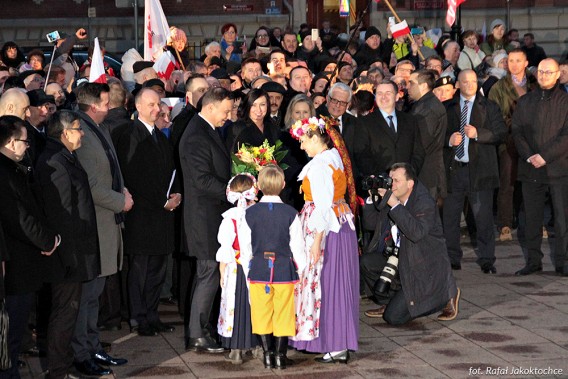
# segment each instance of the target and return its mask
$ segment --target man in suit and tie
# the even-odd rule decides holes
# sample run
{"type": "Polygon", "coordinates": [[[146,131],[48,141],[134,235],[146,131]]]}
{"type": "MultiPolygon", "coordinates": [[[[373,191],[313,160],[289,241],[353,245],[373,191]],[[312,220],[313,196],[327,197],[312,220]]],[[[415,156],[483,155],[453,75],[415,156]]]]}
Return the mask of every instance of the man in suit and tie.
{"type": "Polygon", "coordinates": [[[493,192],[499,185],[499,176],[496,147],[504,140],[506,129],[499,107],[493,102],[477,93],[478,88],[477,75],[472,69],[461,71],[458,78],[459,90],[447,106],[448,125],[444,145],[444,158],[448,187],[448,195],[444,202],[443,211],[443,226],[452,269],[461,270],[461,258],[463,254],[460,244],[460,222],[465,196],[469,199],[477,227],[477,263],[484,273],[496,273],[495,262],[495,244],[493,214],[493,192]]]}
{"type": "Polygon", "coordinates": [[[124,359],[110,357],[103,349],[100,343],[97,325],[99,309],[99,297],[103,290],[107,276],[115,274],[122,267],[122,242],[121,229],[124,219],[124,212],[129,211],[133,205],[132,197],[125,187],[114,147],[108,129],[100,126],[108,113],[109,101],[109,88],[107,84],[85,83],[77,89],[77,101],[79,108],[80,125],[84,134],[80,148],[75,151],[82,166],[87,174],[95,208],[101,268],[99,277],[83,283],[81,299],[72,345],[75,357],[75,366],[81,374],[93,376],[109,375],[113,371],[98,365],[121,365],[128,362],[124,359]]]}
{"type": "Polygon", "coordinates": [[[136,96],[135,103],[138,115],[132,126],[119,137],[117,145],[117,153],[124,180],[137,204],[126,216],[124,235],[125,252],[129,257],[128,290],[131,314],[131,318],[136,320],[138,334],[142,336],[154,336],[162,332],[173,332],[175,327],[160,322],[158,311],[161,289],[165,280],[168,254],[172,253],[174,246],[174,216],[172,212],[181,204],[181,194],[169,189],[175,166],[172,146],[164,135],[154,126],[160,112],[160,98],[157,92],[150,88],[142,88],[136,96]]]}
{"type": "Polygon", "coordinates": [[[213,353],[220,353],[224,351],[211,336],[210,316],[215,296],[219,288],[219,270],[215,257],[218,249],[217,234],[222,218],[222,213],[231,206],[226,200],[226,188],[231,175],[231,160],[230,155],[216,129],[222,126],[231,115],[233,102],[230,97],[230,92],[222,88],[212,88],[203,95],[201,112],[190,121],[179,143],[181,166],[183,172],[184,192],[184,224],[189,255],[197,258],[197,263],[189,323],[185,325],[185,346],[187,350],[202,351],[213,353]]]}
{"type": "Polygon", "coordinates": [[[389,80],[383,80],[377,84],[376,95],[377,109],[368,115],[361,118],[357,124],[358,129],[355,135],[355,139],[353,156],[359,179],[358,184],[363,177],[370,175],[376,175],[386,173],[393,164],[399,162],[410,163],[416,172],[420,173],[424,160],[424,150],[421,142],[416,118],[406,113],[396,110],[395,106],[400,96],[397,85],[389,80]]]}
{"type": "Polygon", "coordinates": [[[353,152],[355,137],[355,126],[356,118],[347,112],[352,96],[352,91],[350,87],[344,83],[338,82],[331,87],[326,98],[326,103],[317,108],[316,112],[318,116],[330,116],[337,120],[339,129],[349,153],[353,158],[353,152]]]}

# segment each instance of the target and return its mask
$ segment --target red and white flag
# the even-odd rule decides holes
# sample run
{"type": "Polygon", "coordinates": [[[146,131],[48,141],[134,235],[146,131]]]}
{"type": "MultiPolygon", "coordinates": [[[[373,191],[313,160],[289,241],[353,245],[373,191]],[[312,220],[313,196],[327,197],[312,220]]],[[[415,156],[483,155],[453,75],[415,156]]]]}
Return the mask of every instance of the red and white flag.
{"type": "Polygon", "coordinates": [[[392,35],[395,39],[399,37],[408,35],[411,31],[405,19],[402,22],[391,25],[391,31],[392,35]]]}
{"type": "Polygon", "coordinates": [[[173,72],[176,68],[176,61],[170,51],[166,51],[161,54],[157,61],[154,63],[153,67],[156,72],[160,78],[168,80],[173,72]]]}
{"type": "Polygon", "coordinates": [[[94,48],[91,60],[91,65],[89,78],[89,82],[94,83],[107,83],[106,74],[105,74],[103,58],[101,52],[99,44],[98,37],[94,38],[94,48]]]}
{"type": "Polygon", "coordinates": [[[448,0],[448,9],[446,17],[446,23],[451,27],[454,23],[456,18],[456,14],[457,8],[462,3],[466,1],[464,0],[448,0]]]}
{"type": "Polygon", "coordinates": [[[167,41],[170,31],[167,20],[163,12],[160,0],[145,0],[145,14],[144,18],[145,22],[144,45],[144,60],[149,61],[156,61],[163,51],[164,46],[166,46],[167,41]]]}

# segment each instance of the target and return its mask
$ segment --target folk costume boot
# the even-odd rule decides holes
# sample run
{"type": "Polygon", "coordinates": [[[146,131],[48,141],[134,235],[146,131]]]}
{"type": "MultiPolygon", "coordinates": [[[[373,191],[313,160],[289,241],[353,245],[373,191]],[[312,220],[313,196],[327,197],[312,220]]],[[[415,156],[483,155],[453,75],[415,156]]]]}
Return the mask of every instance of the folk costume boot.
{"type": "Polygon", "coordinates": [[[288,337],[275,337],[275,369],[286,369],[288,365],[292,365],[294,362],[288,359],[287,356],[288,341],[288,337]]]}
{"type": "Polygon", "coordinates": [[[265,368],[275,368],[274,345],[274,338],[272,334],[266,334],[264,335],[259,335],[259,339],[263,350],[263,362],[265,368]]]}

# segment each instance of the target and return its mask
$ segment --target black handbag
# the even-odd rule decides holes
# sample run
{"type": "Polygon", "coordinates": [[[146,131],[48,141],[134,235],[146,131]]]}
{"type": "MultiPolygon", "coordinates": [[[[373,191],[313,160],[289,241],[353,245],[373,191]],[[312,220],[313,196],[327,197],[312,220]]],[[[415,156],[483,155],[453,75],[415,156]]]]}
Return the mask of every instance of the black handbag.
{"type": "Polygon", "coordinates": [[[0,370],[6,370],[11,367],[10,356],[8,349],[8,339],[9,319],[8,314],[5,308],[5,303],[2,299],[0,309],[0,370]]]}

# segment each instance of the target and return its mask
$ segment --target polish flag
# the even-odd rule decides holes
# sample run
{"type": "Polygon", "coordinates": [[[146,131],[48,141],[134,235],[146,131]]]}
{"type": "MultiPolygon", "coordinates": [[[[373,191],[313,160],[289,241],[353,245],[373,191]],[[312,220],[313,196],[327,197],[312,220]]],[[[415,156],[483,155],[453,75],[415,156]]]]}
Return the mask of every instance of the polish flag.
{"type": "Polygon", "coordinates": [[[144,18],[145,22],[144,47],[144,60],[149,61],[156,61],[163,51],[163,49],[166,45],[170,31],[167,20],[163,12],[160,0],[145,0],[145,14],[144,18]]]}
{"type": "Polygon", "coordinates": [[[454,23],[456,18],[456,14],[457,8],[462,3],[466,1],[464,0],[448,0],[448,9],[446,17],[446,23],[451,27],[454,23]]]}
{"type": "Polygon", "coordinates": [[[160,56],[153,66],[154,69],[160,78],[168,80],[176,67],[176,61],[170,51],[164,51],[160,56]]]}
{"type": "Polygon", "coordinates": [[[89,82],[94,83],[107,83],[106,75],[105,73],[103,59],[100,48],[98,38],[97,36],[94,40],[94,48],[91,60],[91,66],[89,78],[89,82]]]}
{"type": "Polygon", "coordinates": [[[402,22],[391,25],[391,31],[392,35],[395,39],[399,37],[408,35],[411,31],[405,19],[402,22]]]}

